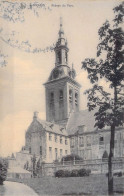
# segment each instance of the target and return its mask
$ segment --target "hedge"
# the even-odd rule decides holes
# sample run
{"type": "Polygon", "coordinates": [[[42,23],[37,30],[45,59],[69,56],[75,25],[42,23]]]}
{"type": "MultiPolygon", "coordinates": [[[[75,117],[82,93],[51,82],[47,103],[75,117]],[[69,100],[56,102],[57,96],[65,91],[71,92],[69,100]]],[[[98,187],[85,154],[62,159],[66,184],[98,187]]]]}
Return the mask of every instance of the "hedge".
{"type": "Polygon", "coordinates": [[[77,170],[75,169],[70,171],[66,170],[59,170],[55,172],[55,177],[60,177],[58,178],[63,177],[80,177],[89,176],[91,172],[91,170],[87,169],[83,169],[77,170]]]}

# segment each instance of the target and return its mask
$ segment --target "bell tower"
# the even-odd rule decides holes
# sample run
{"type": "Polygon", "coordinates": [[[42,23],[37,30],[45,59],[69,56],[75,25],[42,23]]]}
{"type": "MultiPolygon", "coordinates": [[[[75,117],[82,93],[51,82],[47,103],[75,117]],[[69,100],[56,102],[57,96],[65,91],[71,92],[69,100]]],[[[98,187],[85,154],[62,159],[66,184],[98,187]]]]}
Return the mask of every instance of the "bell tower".
{"type": "Polygon", "coordinates": [[[65,40],[64,36],[64,32],[62,24],[62,18],[60,18],[60,25],[59,36],[57,44],[56,42],[56,47],[54,49],[56,58],[55,65],[55,66],[59,66],[62,65],[67,66],[68,64],[68,52],[69,50],[67,46],[67,40],[65,40]]]}
{"type": "Polygon", "coordinates": [[[68,54],[69,50],[67,44],[67,40],[65,39],[63,27],[62,23],[62,19],[60,19],[60,25],[59,36],[54,49],[55,53],[55,67],[51,72],[47,82],[43,85],[45,85],[46,101],[46,120],[49,121],[54,121],[54,122],[59,124],[66,125],[67,122],[70,114],[73,111],[79,111],[80,99],[80,84],[75,80],[76,72],[74,69],[73,64],[71,68],[68,64],[68,54]]]}

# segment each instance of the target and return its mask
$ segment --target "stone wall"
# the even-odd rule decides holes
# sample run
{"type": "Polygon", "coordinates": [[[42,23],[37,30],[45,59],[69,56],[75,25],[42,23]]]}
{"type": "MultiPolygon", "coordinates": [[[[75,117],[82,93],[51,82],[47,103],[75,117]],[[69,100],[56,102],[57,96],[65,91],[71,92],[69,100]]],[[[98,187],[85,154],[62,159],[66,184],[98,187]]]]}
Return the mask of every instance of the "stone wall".
{"type": "MultiPolygon", "coordinates": [[[[89,161],[85,161],[79,162],[79,161],[59,163],[53,164],[43,164],[42,167],[42,172],[41,170],[42,176],[54,176],[55,172],[59,170],[66,170],[70,171],[74,169],[80,169],[84,168],[85,169],[89,169],[91,170],[91,174],[106,174],[108,171],[108,162],[107,160],[95,159],[97,160],[89,161]]],[[[124,165],[124,158],[120,158],[113,161],[113,170],[114,172],[118,172],[123,171],[124,165]]]]}

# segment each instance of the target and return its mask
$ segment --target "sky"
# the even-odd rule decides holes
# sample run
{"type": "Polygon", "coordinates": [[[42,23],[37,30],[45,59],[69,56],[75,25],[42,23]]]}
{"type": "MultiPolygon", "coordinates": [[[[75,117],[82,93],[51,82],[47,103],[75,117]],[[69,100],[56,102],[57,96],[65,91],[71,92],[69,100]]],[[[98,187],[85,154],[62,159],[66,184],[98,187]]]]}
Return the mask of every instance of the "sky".
{"type": "MultiPolygon", "coordinates": [[[[86,58],[96,58],[96,48],[99,41],[98,30],[100,27],[107,19],[111,21],[113,17],[113,13],[112,9],[120,3],[120,1],[108,0],[100,1],[102,0],[81,0],[65,1],[61,0],[57,1],[44,1],[40,0],[36,3],[40,5],[40,9],[35,6],[35,10],[31,10],[27,8],[20,10],[22,11],[19,15],[21,19],[10,20],[5,16],[5,12],[1,10],[0,21],[0,29],[2,29],[0,35],[0,50],[5,57],[8,65],[0,67],[0,110],[1,108],[0,117],[0,156],[5,156],[9,155],[13,152],[19,151],[25,142],[25,133],[32,120],[34,111],[38,111],[40,119],[45,119],[45,89],[43,84],[47,81],[51,71],[55,65],[55,56],[54,51],[48,50],[48,52],[43,52],[43,49],[51,47],[55,44],[58,38],[58,34],[60,21],[61,16],[63,20],[63,28],[68,42],[69,52],[69,67],[73,63],[77,74],[76,79],[82,86],[80,91],[81,97],[80,109],[87,109],[87,98],[84,94],[85,90],[92,86],[87,78],[87,73],[81,69],[82,64],[80,63],[86,58]],[[27,52],[26,49],[30,44],[30,51],[36,48],[40,48],[42,52],[27,52]]],[[[27,5],[35,3],[35,1],[22,1],[27,5]]],[[[13,3],[18,5],[21,1],[9,1],[9,3],[13,3]]],[[[4,58],[0,55],[0,63],[4,58]]],[[[4,8],[9,5],[3,4],[4,8]]],[[[101,85],[105,84],[102,80],[101,85]]],[[[8,15],[12,13],[8,11],[8,15]]],[[[16,16],[15,12],[12,16],[16,16]]],[[[16,5],[15,7],[12,9],[16,9],[16,5]]]]}

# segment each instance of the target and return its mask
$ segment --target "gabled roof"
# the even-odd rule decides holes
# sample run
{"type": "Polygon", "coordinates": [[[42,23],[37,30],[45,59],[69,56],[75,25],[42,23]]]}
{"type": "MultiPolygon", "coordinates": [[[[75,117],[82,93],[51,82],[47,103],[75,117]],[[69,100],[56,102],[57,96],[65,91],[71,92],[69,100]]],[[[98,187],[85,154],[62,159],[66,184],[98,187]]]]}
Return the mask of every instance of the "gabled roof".
{"type": "MultiPolygon", "coordinates": [[[[92,111],[84,110],[82,110],[78,112],[74,112],[71,114],[67,124],[66,128],[68,135],[73,135],[78,133],[79,134],[85,133],[90,134],[91,132],[94,133],[108,131],[110,131],[110,127],[108,126],[107,126],[102,129],[98,129],[98,127],[94,127],[95,123],[95,118],[94,114],[99,110],[97,108],[92,111]],[[82,127],[82,129],[79,128],[82,127]]],[[[122,126],[118,127],[116,127],[116,131],[123,130],[124,127],[122,126]]]]}
{"type": "Polygon", "coordinates": [[[95,117],[94,115],[97,110],[91,111],[90,112],[87,110],[82,110],[78,112],[74,112],[71,114],[67,124],[66,129],[68,133],[68,135],[71,135],[76,133],[79,129],[78,127],[80,126],[84,126],[85,127],[84,132],[91,132],[96,130],[97,128],[94,127],[95,123],[95,117]]]}
{"type": "Polygon", "coordinates": [[[33,120],[28,129],[27,132],[32,132],[45,130],[46,131],[54,133],[61,135],[67,136],[68,135],[66,129],[61,126],[57,124],[43,120],[42,120],[38,118],[34,120],[33,120]]]}

